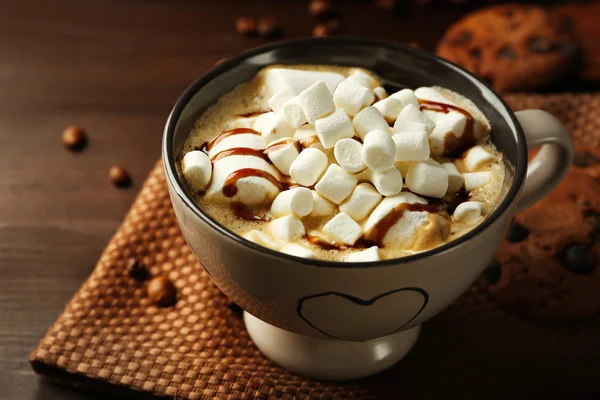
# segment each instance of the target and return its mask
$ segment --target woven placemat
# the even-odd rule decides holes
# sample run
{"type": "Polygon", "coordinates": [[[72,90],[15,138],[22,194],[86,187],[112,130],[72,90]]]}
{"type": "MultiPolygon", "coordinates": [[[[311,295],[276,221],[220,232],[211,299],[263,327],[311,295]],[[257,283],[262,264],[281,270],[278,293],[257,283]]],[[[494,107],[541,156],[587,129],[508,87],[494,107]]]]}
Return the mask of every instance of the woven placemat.
{"type": "MultiPolygon", "coordinates": [[[[289,399],[462,398],[589,398],[600,393],[600,315],[573,324],[542,325],[529,322],[497,307],[487,296],[478,282],[449,308],[425,324],[416,346],[402,362],[378,376],[348,383],[319,382],[293,375],[263,357],[249,339],[244,327],[241,312],[214,286],[185,243],[176,222],[160,162],[151,173],[121,226],[104,251],[94,271],[41,341],[29,359],[35,371],[68,384],[137,398],[160,396],[188,399],[289,399]],[[178,301],[173,308],[157,308],[146,297],[143,285],[130,278],[125,271],[130,257],[138,258],[155,274],[166,274],[178,289],[178,301]]],[[[564,122],[578,143],[600,145],[600,95],[592,94],[566,95],[512,95],[507,98],[514,109],[541,108],[551,112],[564,122]]]]}

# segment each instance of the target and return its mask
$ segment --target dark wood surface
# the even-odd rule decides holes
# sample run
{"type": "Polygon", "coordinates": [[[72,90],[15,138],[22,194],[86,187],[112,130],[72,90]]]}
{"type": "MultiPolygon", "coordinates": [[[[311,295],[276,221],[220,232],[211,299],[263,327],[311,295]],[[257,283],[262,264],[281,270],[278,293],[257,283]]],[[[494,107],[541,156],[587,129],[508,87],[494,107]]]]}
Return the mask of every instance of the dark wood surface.
{"type": "MultiPolygon", "coordinates": [[[[235,33],[233,25],[237,15],[277,15],[284,26],[284,38],[309,35],[312,27],[305,2],[187,1],[53,1],[0,1],[0,354],[0,399],[85,399],[106,397],[57,385],[35,376],[27,361],[28,355],[93,268],[103,248],[119,224],[148,172],[159,157],[159,144],[165,120],[178,95],[198,76],[220,59],[264,43],[262,39],[247,39],[235,33]],[[70,153],[61,146],[60,133],[65,126],[73,123],[83,126],[89,133],[89,146],[80,154],[70,153]],[[135,185],[127,190],[114,189],[107,180],[108,168],[119,163],[131,171],[135,185]]],[[[408,11],[392,16],[365,2],[346,2],[342,8],[340,33],[365,35],[405,41],[417,41],[430,50],[445,28],[465,11],[450,7],[408,11]]]]}

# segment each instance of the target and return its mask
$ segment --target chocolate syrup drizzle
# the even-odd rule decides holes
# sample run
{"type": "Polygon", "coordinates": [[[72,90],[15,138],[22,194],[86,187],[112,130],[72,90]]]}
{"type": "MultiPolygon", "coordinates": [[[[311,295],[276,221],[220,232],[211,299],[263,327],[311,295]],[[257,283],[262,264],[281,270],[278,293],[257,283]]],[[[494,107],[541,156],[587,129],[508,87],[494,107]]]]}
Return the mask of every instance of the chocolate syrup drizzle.
{"type": "Polygon", "coordinates": [[[419,99],[420,111],[427,110],[442,112],[446,114],[451,111],[455,111],[463,114],[466,118],[466,122],[465,129],[462,136],[459,138],[452,133],[447,133],[444,144],[445,146],[446,152],[451,158],[454,155],[459,154],[469,146],[475,142],[474,133],[474,123],[475,121],[471,113],[459,107],[452,105],[427,100],[419,99]]]}

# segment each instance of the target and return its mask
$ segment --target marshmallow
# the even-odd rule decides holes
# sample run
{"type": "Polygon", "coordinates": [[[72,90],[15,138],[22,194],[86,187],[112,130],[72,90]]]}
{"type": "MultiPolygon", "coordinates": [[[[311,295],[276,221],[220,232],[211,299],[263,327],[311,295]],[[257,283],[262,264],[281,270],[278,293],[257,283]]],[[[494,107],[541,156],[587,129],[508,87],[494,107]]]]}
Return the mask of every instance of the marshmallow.
{"type": "Polygon", "coordinates": [[[318,71],[302,70],[298,70],[286,68],[271,68],[266,71],[265,76],[265,86],[269,96],[271,96],[280,91],[286,88],[291,88],[296,95],[320,80],[324,83],[330,93],[333,93],[338,84],[346,78],[339,73],[318,71]]]}
{"type": "Polygon", "coordinates": [[[378,171],[387,170],[393,166],[396,153],[396,147],[394,141],[387,131],[378,130],[369,132],[364,138],[362,153],[362,160],[371,170],[378,171]]]}
{"type": "Polygon", "coordinates": [[[362,228],[352,218],[345,213],[341,212],[332,218],[322,229],[325,234],[330,238],[333,243],[339,243],[347,245],[354,245],[357,240],[362,236],[362,228]]]}
{"type": "Polygon", "coordinates": [[[212,164],[208,156],[202,151],[195,150],[186,153],[181,162],[182,172],[189,186],[195,190],[204,190],[210,181],[212,176],[212,164]]]}
{"type": "Polygon", "coordinates": [[[401,174],[404,178],[405,177],[407,173],[411,163],[409,162],[396,161],[394,164],[394,167],[399,170],[401,174]]]}
{"type": "Polygon", "coordinates": [[[487,171],[483,172],[465,173],[462,174],[464,180],[464,186],[466,191],[470,192],[482,186],[488,182],[491,177],[491,173],[487,171]]]}
{"type": "Polygon", "coordinates": [[[295,133],[293,139],[298,142],[304,148],[315,148],[327,154],[330,152],[330,149],[326,149],[323,147],[313,126],[308,124],[305,124],[298,129],[295,133]]]}
{"type": "Polygon", "coordinates": [[[359,141],[349,138],[345,138],[336,142],[334,149],[334,155],[337,162],[342,168],[351,173],[357,173],[365,169],[366,167],[362,160],[362,150],[363,146],[359,141]]]}
{"type": "Polygon", "coordinates": [[[255,114],[255,115],[239,117],[233,121],[233,126],[231,126],[231,129],[240,128],[253,128],[254,124],[256,120],[260,114],[255,114]]]}
{"type": "Polygon", "coordinates": [[[335,105],[338,109],[344,109],[349,116],[354,116],[364,108],[372,104],[375,98],[374,94],[369,88],[355,82],[347,80],[340,83],[337,87],[334,93],[333,98],[335,105]]]}
{"type": "Polygon", "coordinates": [[[379,261],[380,259],[378,248],[377,246],[373,246],[363,251],[349,253],[347,261],[350,262],[362,262],[379,261]]]}
{"type": "Polygon", "coordinates": [[[457,206],[451,218],[456,222],[461,223],[468,223],[473,222],[481,218],[483,214],[483,203],[479,202],[472,201],[468,201],[462,203],[457,206]]]}
{"type": "Polygon", "coordinates": [[[396,195],[401,192],[403,183],[401,174],[399,170],[393,167],[383,171],[369,171],[369,177],[371,181],[380,194],[384,196],[392,196],[396,195]]]}
{"type": "Polygon", "coordinates": [[[335,164],[331,164],[323,176],[315,186],[315,190],[322,196],[336,204],[339,204],[350,195],[357,184],[357,178],[343,169],[339,166],[335,164]]]}
{"type": "Polygon", "coordinates": [[[427,162],[415,162],[411,164],[406,175],[406,183],[408,188],[413,192],[421,195],[438,198],[445,196],[448,188],[448,174],[445,169],[438,165],[427,162]]]}
{"type": "Polygon", "coordinates": [[[419,108],[419,103],[417,98],[414,92],[410,89],[403,89],[391,95],[390,97],[396,98],[401,101],[403,108],[411,104],[416,107],[419,108]]]}
{"type": "Polygon", "coordinates": [[[296,216],[292,215],[288,215],[283,217],[277,218],[271,221],[268,225],[272,235],[276,238],[285,241],[293,241],[299,239],[305,235],[305,230],[304,226],[300,220],[296,216]]]}
{"type": "Polygon", "coordinates": [[[424,161],[429,159],[430,151],[428,137],[427,133],[424,131],[417,131],[415,132],[407,132],[394,134],[392,138],[396,146],[395,161],[424,161]]]}
{"type": "Polygon", "coordinates": [[[406,121],[412,121],[421,123],[426,125],[426,131],[430,134],[436,125],[431,119],[421,112],[418,105],[416,106],[413,104],[409,104],[404,107],[399,115],[398,114],[397,120],[406,121]]]}
{"type": "Polygon", "coordinates": [[[436,89],[429,87],[418,87],[414,92],[417,98],[424,100],[436,102],[444,104],[457,105],[446,97],[436,89]]]}
{"type": "Polygon", "coordinates": [[[398,99],[393,97],[389,97],[376,102],[372,106],[379,110],[382,115],[387,122],[390,123],[396,120],[401,112],[403,107],[402,102],[398,99]]]}
{"type": "Polygon", "coordinates": [[[306,117],[299,103],[296,98],[292,98],[283,105],[281,110],[281,114],[283,118],[288,124],[294,128],[298,128],[306,123],[307,121],[306,117]]]}
{"type": "Polygon", "coordinates": [[[414,121],[402,120],[398,119],[394,124],[393,129],[393,133],[415,132],[416,131],[424,131],[428,132],[428,126],[423,123],[414,121]]]}
{"type": "Polygon", "coordinates": [[[292,214],[301,217],[307,216],[312,212],[314,205],[314,200],[310,189],[302,187],[298,187],[280,192],[274,200],[271,206],[271,214],[277,217],[292,214]]]}
{"type": "Polygon", "coordinates": [[[295,97],[296,95],[295,91],[289,87],[285,87],[285,88],[277,92],[268,100],[268,104],[271,109],[278,114],[282,115],[281,110],[283,109],[283,105],[289,100],[295,97]]]}
{"type": "Polygon", "coordinates": [[[310,186],[315,183],[327,168],[328,162],[327,156],[322,151],[312,148],[302,150],[297,158],[291,163],[289,170],[290,175],[295,181],[304,186],[310,186]]]}
{"type": "Polygon", "coordinates": [[[389,125],[383,117],[377,108],[371,106],[365,108],[358,113],[354,118],[352,122],[355,130],[359,137],[363,140],[366,134],[372,131],[377,130],[389,131],[389,125]]]}
{"type": "Polygon", "coordinates": [[[244,238],[252,242],[261,246],[269,248],[273,250],[278,250],[281,246],[279,242],[274,239],[269,235],[257,230],[251,230],[244,235],[244,238]]]}
{"type": "Polygon", "coordinates": [[[274,140],[293,136],[295,129],[290,125],[279,115],[274,112],[269,112],[259,116],[256,121],[253,129],[261,133],[262,136],[265,140],[268,143],[274,140]]]}
{"type": "Polygon", "coordinates": [[[290,243],[283,246],[280,250],[283,253],[302,258],[313,259],[317,258],[316,254],[312,251],[305,247],[294,243],[290,243]]]}
{"type": "Polygon", "coordinates": [[[386,90],[382,87],[375,87],[373,90],[373,92],[377,101],[382,100],[388,97],[389,97],[389,95],[386,90]]]}
{"type": "Polygon", "coordinates": [[[360,85],[369,89],[373,89],[375,87],[376,83],[375,79],[368,74],[360,70],[356,70],[358,71],[352,73],[346,80],[360,85]]]}
{"type": "Polygon", "coordinates": [[[289,175],[289,169],[292,163],[298,157],[299,152],[295,142],[288,138],[282,139],[269,143],[271,144],[266,148],[265,152],[277,169],[285,175],[289,175]]]}
{"type": "Polygon", "coordinates": [[[333,148],[337,141],[343,138],[352,138],[354,135],[354,129],[351,121],[344,109],[338,109],[330,115],[316,120],[314,126],[320,141],[324,148],[328,149],[333,148]]]}
{"type": "Polygon", "coordinates": [[[448,185],[447,194],[452,193],[458,192],[463,186],[464,182],[464,178],[459,172],[455,165],[451,163],[444,163],[440,165],[445,169],[448,174],[448,185]]]}
{"type": "Polygon", "coordinates": [[[448,113],[443,115],[437,122],[435,127],[431,133],[429,138],[430,142],[431,152],[435,155],[439,156],[452,149],[446,147],[447,143],[457,142],[462,136],[464,132],[467,120],[464,114],[454,111],[448,113]],[[453,136],[454,137],[452,141],[447,138],[453,136]]]}
{"type": "Polygon", "coordinates": [[[339,209],[348,215],[357,222],[364,220],[377,205],[381,201],[382,197],[380,193],[369,183],[361,183],[355,187],[351,195],[340,205],[339,209]]]}
{"type": "Polygon", "coordinates": [[[494,160],[494,156],[487,151],[481,146],[475,146],[469,149],[464,157],[464,164],[469,170],[474,171],[478,169],[483,165],[488,163],[494,160]]]}
{"type": "Polygon", "coordinates": [[[228,136],[226,137],[214,145],[208,152],[208,156],[212,158],[222,151],[234,148],[247,148],[261,150],[266,147],[266,141],[262,136],[250,133],[245,133],[228,136]]]}
{"type": "Polygon", "coordinates": [[[310,124],[314,124],[317,119],[324,117],[335,111],[335,105],[331,94],[324,82],[317,82],[300,93],[297,97],[298,102],[302,108],[307,119],[310,124]]]}
{"type": "Polygon", "coordinates": [[[333,214],[335,210],[335,205],[314,190],[311,191],[313,198],[314,204],[312,212],[310,214],[311,217],[318,217],[327,216],[333,214]]]}

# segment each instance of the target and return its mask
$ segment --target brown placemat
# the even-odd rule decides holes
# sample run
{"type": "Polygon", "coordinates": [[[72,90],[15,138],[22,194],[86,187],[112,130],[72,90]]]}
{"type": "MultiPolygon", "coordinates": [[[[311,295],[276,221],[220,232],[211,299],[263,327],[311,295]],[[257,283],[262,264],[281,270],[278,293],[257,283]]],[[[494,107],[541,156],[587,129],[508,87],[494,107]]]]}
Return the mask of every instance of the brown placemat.
{"type": "MultiPolygon", "coordinates": [[[[600,315],[574,324],[542,325],[526,321],[497,307],[477,283],[449,308],[425,324],[416,347],[398,365],[375,377],[347,383],[318,382],[293,375],[264,358],[254,346],[246,333],[240,311],[215,287],[189,250],[178,228],[170,202],[160,162],[151,173],[123,223],[106,248],[92,274],[49,330],[30,357],[34,371],[65,383],[132,397],[162,396],[189,399],[292,399],[459,398],[463,399],[518,398],[591,398],[600,392],[600,315]],[[125,273],[127,261],[132,257],[138,258],[150,268],[152,274],[167,274],[178,289],[178,303],[172,308],[157,308],[145,296],[143,286],[125,273]]],[[[574,95],[512,95],[507,98],[514,109],[541,108],[554,113],[570,130],[578,143],[600,145],[600,94],[574,95]]]]}

